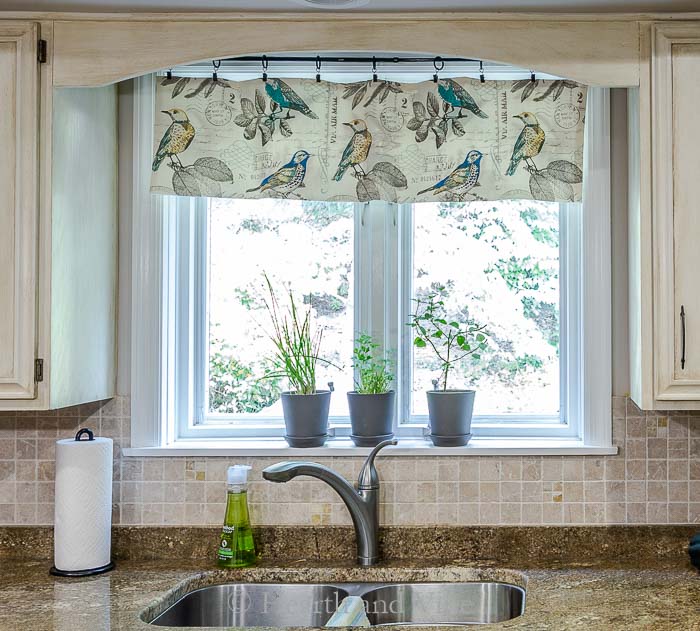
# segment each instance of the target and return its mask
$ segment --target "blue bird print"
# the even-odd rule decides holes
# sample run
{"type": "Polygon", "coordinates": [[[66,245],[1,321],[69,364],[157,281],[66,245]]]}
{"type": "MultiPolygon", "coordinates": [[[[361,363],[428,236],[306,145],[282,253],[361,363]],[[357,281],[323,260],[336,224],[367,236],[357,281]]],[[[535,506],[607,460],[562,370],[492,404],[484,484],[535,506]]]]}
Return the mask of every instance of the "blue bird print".
{"type": "Polygon", "coordinates": [[[282,108],[288,110],[288,119],[289,117],[289,111],[297,111],[312,119],[317,119],[318,117],[309,107],[303,99],[287,84],[283,81],[277,78],[270,78],[265,85],[265,90],[269,97],[282,108]]]}
{"type": "Polygon", "coordinates": [[[448,192],[456,195],[461,199],[467,192],[477,198],[477,196],[470,192],[472,188],[479,186],[478,180],[480,175],[481,161],[484,154],[477,150],[470,150],[466,156],[464,161],[457,167],[446,177],[434,185],[417,193],[419,195],[432,191],[433,195],[448,192]]]}
{"type": "Polygon", "coordinates": [[[245,192],[250,193],[258,191],[263,192],[271,190],[281,194],[285,199],[297,189],[304,186],[304,180],[307,169],[307,161],[311,154],[304,150],[298,150],[292,157],[289,162],[284,165],[275,172],[263,179],[259,186],[248,190],[245,192]]]}
{"type": "Polygon", "coordinates": [[[466,109],[473,113],[480,118],[488,118],[487,114],[481,110],[472,96],[465,88],[452,79],[447,78],[445,79],[440,79],[438,85],[438,93],[444,101],[453,107],[458,109],[461,116],[462,109],[466,109]]]}

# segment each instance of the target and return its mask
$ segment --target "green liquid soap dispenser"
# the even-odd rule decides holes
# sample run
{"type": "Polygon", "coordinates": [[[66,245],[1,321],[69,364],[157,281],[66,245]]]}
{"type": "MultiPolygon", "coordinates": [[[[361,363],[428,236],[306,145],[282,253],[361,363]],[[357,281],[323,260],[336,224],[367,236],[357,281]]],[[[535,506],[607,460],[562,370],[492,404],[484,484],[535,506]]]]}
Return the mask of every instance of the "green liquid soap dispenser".
{"type": "Polygon", "coordinates": [[[256,559],[255,546],[249,516],[247,500],[247,476],[251,467],[247,465],[235,465],[228,468],[227,473],[227,501],[226,512],[217,555],[217,562],[220,567],[229,568],[237,568],[255,565],[256,559]]]}

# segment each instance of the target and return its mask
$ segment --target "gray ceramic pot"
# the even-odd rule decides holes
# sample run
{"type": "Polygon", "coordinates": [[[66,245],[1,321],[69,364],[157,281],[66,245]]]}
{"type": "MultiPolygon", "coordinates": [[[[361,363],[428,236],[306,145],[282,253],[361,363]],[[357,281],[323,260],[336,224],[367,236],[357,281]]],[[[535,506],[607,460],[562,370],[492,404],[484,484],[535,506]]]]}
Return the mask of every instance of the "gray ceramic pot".
{"type": "Polygon", "coordinates": [[[393,422],[395,403],[395,391],[379,394],[360,394],[354,391],[347,393],[352,430],[351,438],[357,446],[372,447],[385,440],[393,438],[393,422]]]}
{"type": "Polygon", "coordinates": [[[457,446],[466,444],[471,436],[470,431],[475,394],[475,390],[437,390],[427,392],[427,396],[431,434],[431,438],[436,446],[439,442],[441,446],[457,446]]]}
{"type": "Polygon", "coordinates": [[[322,446],[327,438],[328,426],[328,419],[331,391],[327,390],[320,390],[313,394],[297,394],[290,392],[282,392],[281,398],[286,430],[285,438],[291,447],[315,447],[322,446]]]}

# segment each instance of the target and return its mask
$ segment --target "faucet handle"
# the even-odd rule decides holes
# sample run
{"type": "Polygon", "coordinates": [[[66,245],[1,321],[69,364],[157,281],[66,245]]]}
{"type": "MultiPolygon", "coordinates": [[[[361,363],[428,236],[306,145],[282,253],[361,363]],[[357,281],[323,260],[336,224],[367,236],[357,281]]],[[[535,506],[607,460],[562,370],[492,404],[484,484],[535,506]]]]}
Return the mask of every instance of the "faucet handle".
{"type": "Polygon", "coordinates": [[[397,445],[398,441],[395,439],[380,442],[375,446],[368,456],[360,472],[357,485],[358,490],[379,489],[379,481],[377,472],[374,463],[375,458],[380,450],[389,445],[397,445]]]}

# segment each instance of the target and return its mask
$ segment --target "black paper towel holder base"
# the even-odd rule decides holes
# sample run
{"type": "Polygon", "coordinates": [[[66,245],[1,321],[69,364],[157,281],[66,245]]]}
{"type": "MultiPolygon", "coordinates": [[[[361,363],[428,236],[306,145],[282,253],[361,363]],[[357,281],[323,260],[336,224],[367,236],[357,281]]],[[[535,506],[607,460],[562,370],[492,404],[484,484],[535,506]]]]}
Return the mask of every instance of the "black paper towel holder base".
{"type": "Polygon", "coordinates": [[[54,566],[50,567],[49,573],[54,576],[69,577],[83,577],[101,574],[109,571],[115,568],[115,564],[113,561],[105,565],[97,568],[82,570],[62,570],[58,569],[54,566]]]}

